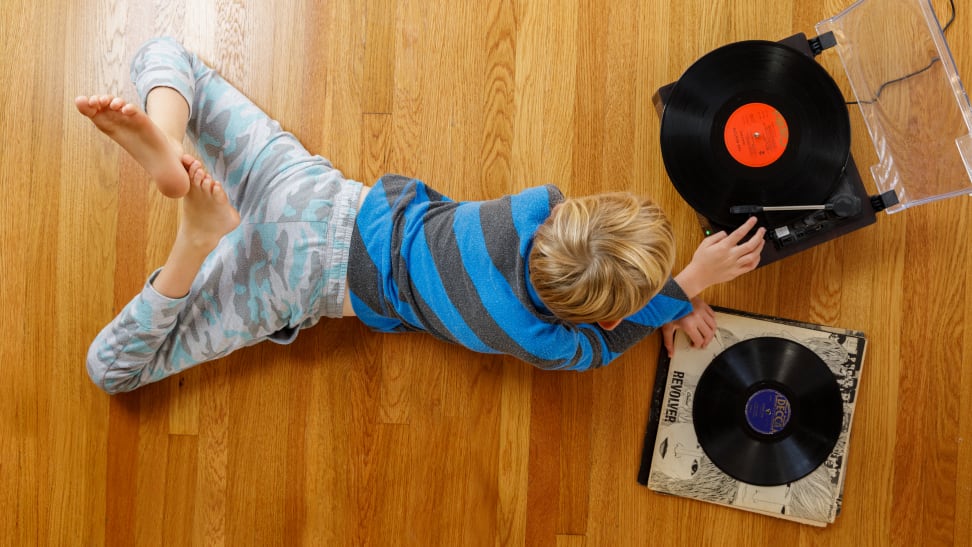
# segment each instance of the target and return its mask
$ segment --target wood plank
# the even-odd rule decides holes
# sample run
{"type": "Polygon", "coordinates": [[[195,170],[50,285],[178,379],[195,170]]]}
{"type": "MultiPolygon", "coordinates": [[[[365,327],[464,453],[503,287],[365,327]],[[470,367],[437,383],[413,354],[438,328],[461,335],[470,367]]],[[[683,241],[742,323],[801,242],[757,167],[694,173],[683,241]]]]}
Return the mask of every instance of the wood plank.
{"type": "Polygon", "coordinates": [[[164,491],[163,531],[164,544],[169,545],[177,544],[187,545],[192,543],[194,525],[196,484],[198,461],[198,438],[194,435],[170,434],[168,440],[168,451],[166,475],[166,486],[164,491]]]}
{"type": "Polygon", "coordinates": [[[362,106],[364,112],[378,114],[390,114],[394,101],[395,37],[397,14],[395,0],[368,0],[365,10],[366,24],[365,53],[362,85],[365,91],[362,106]]]}
{"type": "MultiPolygon", "coordinates": [[[[44,211],[55,222],[57,218],[56,192],[43,192],[44,188],[34,189],[25,175],[30,173],[33,161],[30,126],[37,104],[27,103],[16,109],[5,107],[0,121],[0,132],[4,137],[4,146],[0,148],[0,185],[6,191],[5,198],[0,204],[0,240],[3,244],[0,260],[0,301],[10,311],[0,315],[0,330],[9,334],[9,339],[0,345],[0,366],[8,380],[0,389],[0,459],[0,535],[23,545],[47,538],[47,526],[42,517],[49,503],[34,485],[47,478],[44,467],[46,424],[42,421],[48,399],[42,382],[49,373],[38,369],[40,360],[34,361],[28,349],[29,331],[22,322],[30,304],[27,286],[30,282],[29,272],[39,259],[49,256],[49,247],[56,245],[56,240],[38,238],[36,245],[14,244],[23,240],[24,233],[38,234],[37,218],[30,215],[31,194],[37,195],[39,206],[46,202],[52,205],[44,211]]],[[[0,63],[0,79],[5,82],[25,82],[17,87],[5,85],[0,90],[0,100],[5,105],[19,101],[19,93],[35,93],[36,73],[42,68],[31,59],[14,59],[7,55],[0,63]]],[[[23,28],[35,19],[33,3],[13,2],[6,25],[23,28]]],[[[0,46],[5,51],[13,51],[22,45],[21,38],[12,32],[0,32],[0,46]]],[[[40,311],[49,310],[56,293],[50,290],[38,295],[35,289],[32,296],[45,298],[40,311]]],[[[44,280],[51,278],[50,268],[36,272],[46,274],[44,280]]],[[[37,40],[29,40],[28,45],[35,45],[37,40]]]]}
{"type": "MultiPolygon", "coordinates": [[[[498,488],[496,545],[527,545],[528,507],[532,407],[532,371],[516,363],[508,362],[504,368],[501,397],[499,403],[501,409],[500,422],[500,433],[498,445],[499,459],[498,473],[500,477],[498,488]]],[[[534,504],[542,501],[535,499],[534,504]]]]}
{"type": "Polygon", "coordinates": [[[557,376],[534,371],[534,377],[532,398],[530,404],[530,426],[529,479],[527,495],[526,545],[548,546],[555,544],[560,519],[561,480],[562,426],[561,414],[563,404],[557,376]]]}

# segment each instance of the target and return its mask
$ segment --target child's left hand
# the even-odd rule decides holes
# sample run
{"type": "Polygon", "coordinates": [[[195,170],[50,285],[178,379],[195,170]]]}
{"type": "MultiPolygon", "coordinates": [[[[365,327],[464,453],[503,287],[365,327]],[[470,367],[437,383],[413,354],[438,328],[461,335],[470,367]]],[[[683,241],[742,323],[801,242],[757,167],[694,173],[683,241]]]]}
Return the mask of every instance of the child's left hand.
{"type": "Polygon", "coordinates": [[[689,338],[693,347],[700,348],[705,348],[715,335],[716,329],[716,322],[714,313],[710,306],[699,297],[691,298],[694,311],[678,320],[667,323],[662,326],[662,332],[664,345],[670,358],[674,353],[674,336],[676,330],[682,329],[689,338]]]}

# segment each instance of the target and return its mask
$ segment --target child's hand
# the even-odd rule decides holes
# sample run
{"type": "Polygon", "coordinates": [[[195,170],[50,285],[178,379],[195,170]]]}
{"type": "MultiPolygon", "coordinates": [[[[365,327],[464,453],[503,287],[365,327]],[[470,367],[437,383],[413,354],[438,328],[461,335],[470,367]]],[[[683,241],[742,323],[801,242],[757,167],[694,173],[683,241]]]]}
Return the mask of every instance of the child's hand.
{"type": "Polygon", "coordinates": [[[662,326],[663,342],[670,358],[674,353],[674,336],[676,330],[682,329],[690,339],[692,347],[699,348],[705,348],[714,337],[716,330],[716,322],[714,313],[710,306],[700,298],[692,298],[693,311],[680,319],[666,324],[662,326]]]}
{"type": "Polygon", "coordinates": [[[719,232],[704,239],[696,250],[690,263],[675,279],[690,298],[696,295],[709,286],[731,280],[754,269],[759,264],[761,252],[765,243],[765,228],[760,228],[746,243],[739,243],[756,224],[756,217],[750,217],[746,222],[731,233],[719,232]]]}
{"type": "Polygon", "coordinates": [[[750,217],[745,223],[728,235],[722,231],[705,238],[701,243],[693,256],[692,263],[698,263],[699,268],[710,273],[710,285],[725,282],[733,279],[742,274],[753,270],[759,263],[761,251],[765,243],[765,228],[760,228],[752,238],[745,243],[739,243],[752,229],[756,224],[756,217],[750,217]]]}

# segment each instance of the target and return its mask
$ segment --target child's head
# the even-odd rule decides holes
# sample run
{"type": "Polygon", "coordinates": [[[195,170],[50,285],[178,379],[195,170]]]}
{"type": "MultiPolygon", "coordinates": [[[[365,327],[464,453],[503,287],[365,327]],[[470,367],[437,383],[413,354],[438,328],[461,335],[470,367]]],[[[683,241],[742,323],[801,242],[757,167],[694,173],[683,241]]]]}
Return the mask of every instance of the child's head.
{"type": "Polygon", "coordinates": [[[675,244],[671,226],[663,211],[652,202],[629,193],[618,192],[568,199],[555,207],[550,216],[537,231],[529,259],[530,278],[538,295],[551,312],[559,318],[574,323],[612,322],[628,317],[644,307],[668,279],[675,261],[675,244]]]}

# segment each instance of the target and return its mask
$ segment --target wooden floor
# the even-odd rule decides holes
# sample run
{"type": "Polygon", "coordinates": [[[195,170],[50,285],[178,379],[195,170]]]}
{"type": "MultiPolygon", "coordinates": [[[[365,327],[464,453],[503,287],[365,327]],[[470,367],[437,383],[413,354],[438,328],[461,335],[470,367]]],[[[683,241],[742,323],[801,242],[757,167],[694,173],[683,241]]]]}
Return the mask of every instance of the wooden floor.
{"type": "MultiPolygon", "coordinates": [[[[834,526],[818,529],[653,493],[635,483],[659,342],[653,336],[606,369],[582,374],[539,372],[511,359],[473,354],[422,335],[375,335],[353,319],[323,321],[291,346],[261,345],[130,394],[110,398],[90,384],[83,365],[88,343],[163,261],[177,224],[177,205],[158,196],[138,166],[73,110],[74,95],[107,91],[135,99],[127,65],[138,44],[153,35],[171,34],[196,51],[304,142],[308,149],[331,159],[347,176],[370,183],[386,171],[420,177],[456,199],[483,199],[551,181],[573,195],[623,188],[656,197],[678,225],[679,264],[685,264],[701,237],[693,213],[670,186],[662,165],[651,95],[702,54],[731,40],[784,38],[841,11],[851,0],[496,0],[445,2],[412,0],[302,1],[193,0],[47,2],[4,0],[0,12],[2,135],[0,154],[0,333],[0,543],[7,545],[517,545],[566,547],[632,545],[971,545],[972,522],[972,199],[955,198],[880,217],[878,224],[767,267],[705,294],[713,304],[865,331],[871,338],[851,441],[844,511],[834,526]]],[[[949,40],[965,82],[972,82],[972,7],[962,1],[949,40]]],[[[865,174],[875,154],[858,112],[852,111],[855,155],[865,174]]],[[[833,73],[841,72],[835,53],[819,59],[833,73]]]]}

